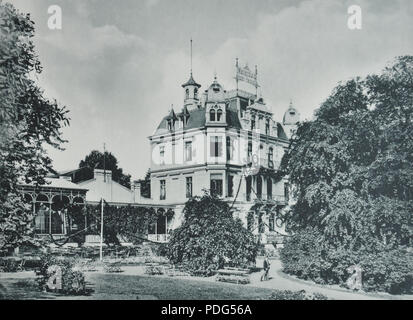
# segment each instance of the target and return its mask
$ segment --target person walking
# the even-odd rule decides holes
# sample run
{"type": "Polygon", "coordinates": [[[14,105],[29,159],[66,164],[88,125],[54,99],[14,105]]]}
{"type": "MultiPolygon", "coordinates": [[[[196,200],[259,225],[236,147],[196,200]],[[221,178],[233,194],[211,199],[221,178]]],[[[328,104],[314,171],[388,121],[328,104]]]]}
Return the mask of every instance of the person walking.
{"type": "Polygon", "coordinates": [[[268,258],[268,254],[266,254],[264,258],[263,265],[263,269],[264,269],[263,273],[261,277],[261,281],[266,280],[268,280],[268,275],[270,267],[270,263],[268,258]]]}

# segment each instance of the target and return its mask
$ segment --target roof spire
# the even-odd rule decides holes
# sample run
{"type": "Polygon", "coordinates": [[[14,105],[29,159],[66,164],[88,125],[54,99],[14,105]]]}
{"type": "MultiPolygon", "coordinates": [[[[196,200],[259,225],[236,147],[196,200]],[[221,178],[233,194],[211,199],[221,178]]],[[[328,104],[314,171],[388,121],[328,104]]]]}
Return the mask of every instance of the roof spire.
{"type": "Polygon", "coordinates": [[[182,87],[191,86],[201,87],[201,85],[195,82],[195,80],[193,78],[193,71],[192,54],[192,37],[190,40],[190,77],[188,81],[182,85],[182,87]]]}
{"type": "Polygon", "coordinates": [[[192,43],[193,41],[191,37],[190,42],[190,73],[192,77],[192,43]]]}

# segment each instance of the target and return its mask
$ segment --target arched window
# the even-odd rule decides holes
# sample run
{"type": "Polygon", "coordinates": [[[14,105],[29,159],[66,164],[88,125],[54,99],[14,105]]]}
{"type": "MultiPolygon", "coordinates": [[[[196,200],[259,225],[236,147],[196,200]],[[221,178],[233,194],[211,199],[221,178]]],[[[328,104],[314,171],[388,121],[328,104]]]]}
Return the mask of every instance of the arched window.
{"type": "Polygon", "coordinates": [[[198,99],[198,89],[196,88],[194,88],[194,99],[198,99]]]}
{"type": "Polygon", "coordinates": [[[215,120],[216,116],[215,118],[216,113],[214,109],[211,109],[210,112],[210,121],[215,121],[215,120]]]}
{"type": "Polygon", "coordinates": [[[43,194],[39,194],[36,198],[36,202],[49,203],[49,200],[47,196],[43,194]]]}
{"type": "Polygon", "coordinates": [[[185,99],[189,99],[189,89],[187,88],[185,92],[185,99]]]}
{"type": "Polygon", "coordinates": [[[221,121],[222,115],[222,111],[223,110],[219,109],[217,111],[217,121],[221,121]]]}
{"type": "Polygon", "coordinates": [[[174,129],[174,124],[173,120],[169,119],[171,120],[168,120],[168,130],[171,131],[174,129]]]}
{"type": "Polygon", "coordinates": [[[268,166],[269,168],[273,168],[274,167],[273,162],[273,148],[271,147],[269,148],[268,157],[268,166]]]}
{"type": "Polygon", "coordinates": [[[62,210],[65,206],[69,204],[70,202],[69,198],[67,196],[55,195],[52,199],[52,205],[51,207],[53,211],[58,211],[62,210]]]}

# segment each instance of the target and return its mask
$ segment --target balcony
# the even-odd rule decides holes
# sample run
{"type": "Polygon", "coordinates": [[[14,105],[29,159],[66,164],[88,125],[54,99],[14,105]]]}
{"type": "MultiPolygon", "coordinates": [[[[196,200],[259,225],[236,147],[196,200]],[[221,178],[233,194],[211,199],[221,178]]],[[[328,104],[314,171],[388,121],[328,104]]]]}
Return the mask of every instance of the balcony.
{"type": "Polygon", "coordinates": [[[266,194],[262,194],[259,198],[255,193],[252,192],[251,194],[245,193],[243,195],[243,199],[248,202],[252,201],[259,202],[265,202],[270,204],[287,205],[288,201],[284,195],[274,195],[270,196],[266,194]]]}

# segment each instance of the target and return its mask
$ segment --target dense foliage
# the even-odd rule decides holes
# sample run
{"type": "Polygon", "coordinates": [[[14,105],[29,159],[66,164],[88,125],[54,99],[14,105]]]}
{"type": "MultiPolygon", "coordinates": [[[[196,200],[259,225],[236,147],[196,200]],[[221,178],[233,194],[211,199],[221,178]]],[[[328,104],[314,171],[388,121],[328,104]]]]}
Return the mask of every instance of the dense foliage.
{"type": "Polygon", "coordinates": [[[315,119],[300,124],[282,163],[284,173],[288,175],[295,188],[296,203],[285,216],[289,229],[296,235],[288,240],[281,256],[285,271],[321,282],[340,283],[349,276],[345,270],[352,264],[363,265],[363,288],[367,290],[383,290],[395,292],[412,292],[412,269],[405,266],[412,264],[412,256],[407,253],[412,244],[413,206],[413,91],[413,56],[398,57],[394,63],[386,67],[382,74],[369,76],[365,79],[354,79],[339,85],[315,113],[315,119]]]}
{"type": "Polygon", "coordinates": [[[83,168],[74,176],[74,182],[82,181],[94,178],[93,177],[93,173],[94,169],[104,169],[112,171],[112,178],[113,180],[130,189],[131,187],[131,181],[130,183],[131,175],[123,173],[123,169],[118,166],[118,160],[111,152],[105,151],[105,153],[95,150],[93,150],[86,156],[84,160],[81,160],[79,164],[79,168],[83,168]]]}
{"type": "Polygon", "coordinates": [[[34,24],[29,15],[24,15],[19,12],[10,3],[4,3],[0,0],[0,250],[7,250],[31,240],[30,236],[32,229],[31,222],[33,218],[29,209],[21,200],[17,190],[18,179],[28,182],[44,183],[44,177],[51,169],[51,160],[43,148],[47,145],[57,148],[65,141],[61,138],[61,128],[68,124],[67,111],[64,107],[60,107],[56,102],[47,100],[34,79],[42,70],[38,57],[36,56],[32,39],[34,35],[34,24]]]}
{"type": "Polygon", "coordinates": [[[255,260],[257,252],[257,246],[254,240],[253,234],[243,227],[241,220],[233,218],[229,205],[225,202],[211,195],[205,194],[204,196],[192,198],[187,202],[184,208],[184,221],[181,226],[173,231],[171,240],[168,245],[168,256],[173,263],[177,264],[181,264],[193,273],[200,274],[209,275],[215,270],[221,268],[225,265],[235,267],[246,267],[251,264],[255,264],[255,260]]]}
{"type": "MultiPolygon", "coordinates": [[[[104,242],[109,245],[110,244],[120,245],[120,237],[127,241],[138,243],[147,238],[148,230],[150,225],[156,222],[159,217],[167,215],[172,216],[171,212],[156,211],[149,207],[121,206],[111,205],[104,201],[104,213],[103,217],[104,225],[104,242]]],[[[77,226],[77,230],[73,230],[69,235],[72,242],[84,243],[85,234],[100,234],[101,208],[101,204],[95,205],[91,204],[85,205],[68,204],[65,208],[69,216],[77,226]],[[85,231],[86,223],[88,228],[85,231]]]]}

